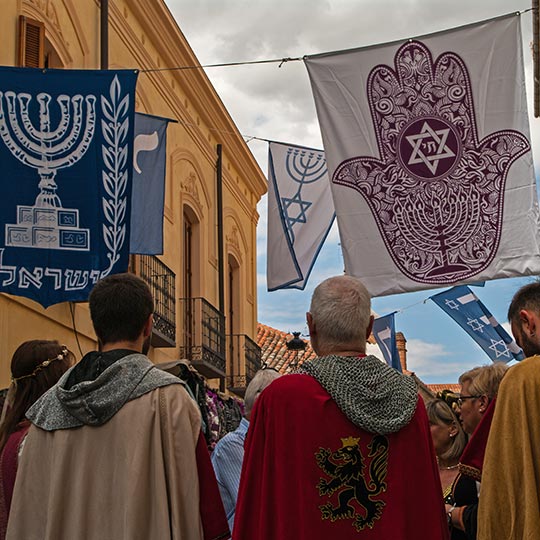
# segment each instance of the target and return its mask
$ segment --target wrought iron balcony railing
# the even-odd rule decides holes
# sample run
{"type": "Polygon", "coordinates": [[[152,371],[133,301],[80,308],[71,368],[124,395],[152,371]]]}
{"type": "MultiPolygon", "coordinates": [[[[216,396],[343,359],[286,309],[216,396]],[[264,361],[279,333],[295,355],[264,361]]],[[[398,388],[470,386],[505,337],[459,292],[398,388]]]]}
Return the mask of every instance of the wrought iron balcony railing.
{"type": "Polygon", "coordinates": [[[176,347],[176,317],[175,294],[175,273],[157,257],[149,255],[137,255],[132,258],[131,271],[147,282],[153,295],[155,306],[153,321],[152,347],[176,347]]]}
{"type": "Polygon", "coordinates": [[[183,345],[179,347],[181,357],[189,360],[200,373],[209,378],[225,378],[226,372],[225,348],[226,344],[225,333],[225,316],[204,298],[181,298],[183,325],[183,345]]]}
{"type": "Polygon", "coordinates": [[[246,335],[240,334],[227,335],[229,356],[230,360],[229,367],[228,387],[231,391],[243,397],[246,389],[257,371],[261,369],[262,359],[261,348],[251,339],[246,335]]]}

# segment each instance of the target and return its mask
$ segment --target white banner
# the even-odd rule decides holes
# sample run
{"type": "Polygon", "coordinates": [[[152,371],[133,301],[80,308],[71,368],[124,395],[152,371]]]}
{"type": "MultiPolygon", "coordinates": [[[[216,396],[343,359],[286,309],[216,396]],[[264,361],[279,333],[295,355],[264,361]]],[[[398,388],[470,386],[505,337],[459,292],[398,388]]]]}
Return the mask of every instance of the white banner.
{"type": "Polygon", "coordinates": [[[320,150],[269,142],[269,172],[267,250],[267,286],[269,291],[285,288],[304,289],[317,256],[334,220],[335,215],[324,152],[320,150]]]}
{"type": "Polygon", "coordinates": [[[401,42],[307,57],[306,64],[311,81],[326,154],[347,274],[360,277],[374,296],[508,277],[540,273],[538,207],[531,151],[523,66],[520,16],[512,14],[485,22],[401,42]]]}

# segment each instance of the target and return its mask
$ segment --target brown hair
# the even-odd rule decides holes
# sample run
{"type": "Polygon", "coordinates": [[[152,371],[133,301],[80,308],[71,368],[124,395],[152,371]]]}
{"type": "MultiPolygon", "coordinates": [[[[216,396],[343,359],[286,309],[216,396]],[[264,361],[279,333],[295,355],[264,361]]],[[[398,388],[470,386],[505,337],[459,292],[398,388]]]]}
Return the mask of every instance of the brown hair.
{"type": "Polygon", "coordinates": [[[540,312],[540,282],[535,282],[524,286],[515,293],[508,310],[508,319],[510,323],[517,323],[519,320],[519,314],[522,309],[537,312],[540,312]]]}
{"type": "Polygon", "coordinates": [[[447,425],[445,426],[455,425],[458,431],[456,435],[452,439],[452,443],[447,451],[438,457],[442,460],[447,461],[454,461],[459,459],[467,443],[467,437],[464,431],[452,409],[443,399],[433,399],[426,404],[426,410],[430,424],[447,425]]]}
{"type": "Polygon", "coordinates": [[[0,449],[2,449],[10,435],[16,430],[18,424],[24,420],[26,412],[37,400],[44,393],[58,381],[63,374],[74,362],[74,355],[64,346],[60,345],[58,341],[40,340],[30,340],[21,344],[14,353],[11,362],[11,376],[14,384],[16,384],[14,398],[0,427],[0,449]]]}
{"type": "Polygon", "coordinates": [[[154,310],[154,301],[148,285],[141,278],[129,273],[111,275],[97,282],[89,296],[89,304],[91,316],[95,332],[101,344],[113,343],[126,340],[131,341],[136,340],[141,333],[147,320],[154,310]]]}

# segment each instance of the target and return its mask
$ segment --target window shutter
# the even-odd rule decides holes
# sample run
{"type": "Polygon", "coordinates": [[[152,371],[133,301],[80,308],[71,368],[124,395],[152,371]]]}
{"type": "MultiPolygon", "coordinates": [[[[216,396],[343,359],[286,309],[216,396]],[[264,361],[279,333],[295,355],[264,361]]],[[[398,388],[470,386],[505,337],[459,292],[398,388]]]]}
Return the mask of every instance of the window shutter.
{"type": "Polygon", "coordinates": [[[45,56],[44,51],[44,24],[40,22],[21,15],[19,18],[19,57],[18,62],[20,67],[28,67],[43,68],[45,56]]]}

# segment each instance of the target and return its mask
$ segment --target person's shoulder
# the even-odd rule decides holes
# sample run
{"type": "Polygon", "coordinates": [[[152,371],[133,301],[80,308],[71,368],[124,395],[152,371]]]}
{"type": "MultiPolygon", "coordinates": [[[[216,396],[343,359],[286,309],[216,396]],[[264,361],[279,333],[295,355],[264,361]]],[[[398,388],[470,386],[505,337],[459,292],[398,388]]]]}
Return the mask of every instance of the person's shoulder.
{"type": "Polygon", "coordinates": [[[293,391],[299,388],[312,386],[317,384],[315,379],[311,375],[298,373],[286,374],[276,379],[265,389],[274,392],[293,391]]]}
{"type": "Polygon", "coordinates": [[[233,431],[228,433],[221,438],[217,443],[212,454],[213,455],[218,456],[228,450],[232,447],[239,445],[243,447],[243,442],[240,438],[238,434],[233,431]]]}
{"type": "Polygon", "coordinates": [[[196,405],[194,400],[189,393],[181,379],[171,380],[167,377],[162,380],[169,383],[162,386],[156,387],[153,391],[162,399],[166,401],[179,402],[188,402],[196,405]]]}
{"type": "Polygon", "coordinates": [[[261,405],[270,405],[273,407],[287,407],[302,397],[312,396],[323,389],[312,375],[304,374],[298,374],[286,374],[276,379],[267,387],[263,391],[257,401],[261,401],[261,405]]]}
{"type": "Polygon", "coordinates": [[[540,382],[540,355],[534,355],[536,356],[529,357],[510,367],[501,382],[501,388],[513,383],[520,381],[531,381],[540,382]]]}

